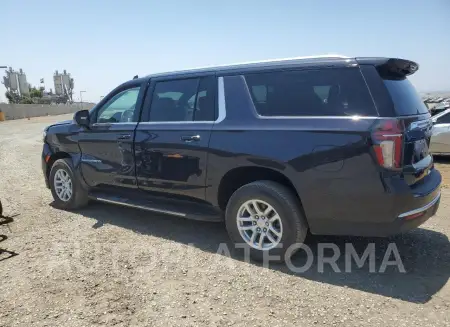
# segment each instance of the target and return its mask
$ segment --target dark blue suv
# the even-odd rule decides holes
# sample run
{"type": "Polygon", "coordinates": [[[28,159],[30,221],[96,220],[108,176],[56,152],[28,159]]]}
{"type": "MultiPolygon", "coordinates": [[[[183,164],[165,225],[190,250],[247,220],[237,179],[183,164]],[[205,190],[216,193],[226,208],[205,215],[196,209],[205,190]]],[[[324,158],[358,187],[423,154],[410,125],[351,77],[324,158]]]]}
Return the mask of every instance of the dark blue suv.
{"type": "Polygon", "coordinates": [[[417,72],[418,65],[411,61],[392,58],[351,58],[339,56],[320,56],[231,65],[152,75],[131,80],[117,87],[90,111],[78,111],[73,120],[50,126],[45,131],[42,159],[43,172],[57,207],[64,209],[76,209],[94,200],[197,220],[225,221],[231,239],[250,249],[253,256],[260,259],[266,250],[272,255],[292,254],[291,245],[303,242],[308,230],[314,234],[371,235],[384,236],[405,231],[418,226],[435,214],[439,204],[441,177],[428,150],[432,125],[430,114],[406,76],[417,72]]]}

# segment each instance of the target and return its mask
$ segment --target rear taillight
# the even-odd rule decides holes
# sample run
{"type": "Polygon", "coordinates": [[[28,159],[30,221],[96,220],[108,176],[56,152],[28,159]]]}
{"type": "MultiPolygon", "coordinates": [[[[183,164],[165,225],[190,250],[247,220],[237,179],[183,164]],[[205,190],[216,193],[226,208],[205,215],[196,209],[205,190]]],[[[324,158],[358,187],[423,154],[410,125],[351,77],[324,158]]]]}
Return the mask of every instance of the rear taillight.
{"type": "Polygon", "coordinates": [[[375,152],[378,163],[385,168],[392,169],[401,168],[403,139],[404,126],[402,121],[396,120],[382,120],[374,127],[372,134],[373,147],[375,152]]]}

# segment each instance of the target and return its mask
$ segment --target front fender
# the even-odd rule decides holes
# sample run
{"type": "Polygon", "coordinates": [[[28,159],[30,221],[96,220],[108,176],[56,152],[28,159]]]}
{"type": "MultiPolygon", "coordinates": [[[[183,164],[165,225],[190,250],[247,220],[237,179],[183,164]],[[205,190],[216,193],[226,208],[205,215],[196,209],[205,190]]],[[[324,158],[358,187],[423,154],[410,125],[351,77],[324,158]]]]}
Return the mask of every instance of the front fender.
{"type": "Polygon", "coordinates": [[[75,132],[69,133],[67,131],[67,126],[55,126],[50,129],[54,132],[47,134],[46,141],[43,146],[42,157],[42,167],[47,188],[49,185],[49,176],[52,165],[56,160],[64,158],[70,159],[69,162],[76,178],[79,179],[84,188],[88,188],[81,171],[81,152],[77,140],[75,132]],[[54,133],[58,129],[62,129],[61,133],[54,133]]]}

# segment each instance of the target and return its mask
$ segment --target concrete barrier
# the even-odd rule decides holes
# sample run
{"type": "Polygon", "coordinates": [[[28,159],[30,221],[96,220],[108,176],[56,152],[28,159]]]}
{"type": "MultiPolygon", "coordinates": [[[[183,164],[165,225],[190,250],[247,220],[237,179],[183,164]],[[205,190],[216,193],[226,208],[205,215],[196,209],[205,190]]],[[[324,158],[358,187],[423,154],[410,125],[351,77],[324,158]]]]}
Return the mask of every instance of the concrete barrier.
{"type": "Polygon", "coordinates": [[[53,115],[59,115],[63,114],[74,113],[79,110],[86,109],[90,109],[96,104],[92,103],[86,103],[80,104],[80,103],[65,105],[62,104],[58,105],[50,105],[28,104],[8,104],[0,103],[0,110],[4,113],[6,120],[20,119],[25,118],[42,116],[53,115]]]}

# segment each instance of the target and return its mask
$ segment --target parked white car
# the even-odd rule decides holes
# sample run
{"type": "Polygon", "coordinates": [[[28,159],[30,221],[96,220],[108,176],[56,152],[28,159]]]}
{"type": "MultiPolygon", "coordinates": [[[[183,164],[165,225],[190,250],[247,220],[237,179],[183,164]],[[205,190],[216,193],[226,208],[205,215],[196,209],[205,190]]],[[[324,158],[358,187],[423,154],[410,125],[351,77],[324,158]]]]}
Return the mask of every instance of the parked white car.
{"type": "Polygon", "coordinates": [[[432,117],[433,125],[431,141],[430,146],[430,152],[437,155],[450,155],[450,109],[447,109],[432,117]]]}

